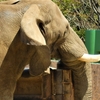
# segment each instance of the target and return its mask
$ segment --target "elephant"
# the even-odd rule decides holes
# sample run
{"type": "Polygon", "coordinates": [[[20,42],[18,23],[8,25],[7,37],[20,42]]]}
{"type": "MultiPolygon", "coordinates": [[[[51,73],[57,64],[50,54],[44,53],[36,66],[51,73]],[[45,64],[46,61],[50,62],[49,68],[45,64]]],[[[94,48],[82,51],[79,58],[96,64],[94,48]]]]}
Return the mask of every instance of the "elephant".
{"type": "Polygon", "coordinates": [[[41,75],[49,66],[51,62],[50,61],[52,58],[59,59],[61,64],[62,63],[66,66],[66,70],[68,68],[72,70],[73,74],[73,79],[75,94],[74,96],[75,100],[92,100],[92,78],[91,67],[90,62],[99,61],[100,59],[100,55],[89,55],[87,50],[84,44],[77,34],[76,33],[71,27],[69,22],[68,21],[64,16],[57,5],[52,1],[50,0],[7,0],[9,1],[4,1],[0,2],[0,100],[13,100],[13,96],[17,81],[21,75],[26,65],[29,64],[29,66],[30,74],[34,76],[37,75],[41,75]]]}

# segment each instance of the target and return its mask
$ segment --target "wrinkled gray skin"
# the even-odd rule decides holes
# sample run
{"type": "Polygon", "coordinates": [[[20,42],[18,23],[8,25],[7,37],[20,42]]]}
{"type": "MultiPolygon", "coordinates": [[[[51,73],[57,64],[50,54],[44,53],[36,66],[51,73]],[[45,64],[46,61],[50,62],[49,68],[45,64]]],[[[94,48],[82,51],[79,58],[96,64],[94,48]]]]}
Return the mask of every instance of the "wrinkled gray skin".
{"type": "Polygon", "coordinates": [[[84,53],[88,53],[83,43],[77,35],[70,26],[67,20],[62,14],[58,7],[51,1],[49,0],[18,0],[20,1],[15,0],[11,0],[9,1],[1,2],[0,5],[0,67],[0,100],[13,100],[13,95],[16,85],[17,80],[18,80],[22,73],[25,66],[25,65],[29,64],[30,66],[30,73],[33,75],[38,75],[42,73],[50,64],[50,59],[53,58],[61,59],[61,62],[64,64],[73,71],[73,78],[75,94],[75,100],[92,100],[92,84],[91,67],[89,63],[83,62],[78,60],[78,58],[82,56],[84,53]]]}

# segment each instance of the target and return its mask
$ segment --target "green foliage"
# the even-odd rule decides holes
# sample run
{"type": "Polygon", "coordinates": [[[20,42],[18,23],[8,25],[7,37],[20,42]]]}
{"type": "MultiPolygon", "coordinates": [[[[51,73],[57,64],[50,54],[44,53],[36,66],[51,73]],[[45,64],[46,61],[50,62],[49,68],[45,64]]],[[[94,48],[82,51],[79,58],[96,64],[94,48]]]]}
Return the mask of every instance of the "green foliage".
{"type": "MultiPolygon", "coordinates": [[[[73,28],[77,33],[80,37],[84,37],[84,29],[80,29],[80,31],[77,30],[77,25],[76,24],[78,23],[74,24],[76,23],[73,21],[78,19],[74,17],[76,17],[75,12],[75,11],[72,5],[74,4],[78,7],[76,8],[79,8],[81,4],[79,3],[81,2],[76,1],[75,3],[75,0],[53,0],[59,7],[63,14],[67,19],[70,23],[73,28]]],[[[83,18],[83,15],[82,16],[83,18]]]]}
{"type": "MultiPolygon", "coordinates": [[[[91,3],[90,5],[90,0],[53,0],[59,7],[64,15],[70,23],[73,28],[77,33],[80,37],[84,37],[85,30],[90,29],[96,29],[100,28],[100,23],[98,23],[99,21],[97,20],[99,20],[97,15],[94,11],[93,9],[93,5],[91,3]]],[[[99,0],[98,1],[100,2],[99,0]]]]}
{"type": "Polygon", "coordinates": [[[0,2],[3,1],[7,1],[5,0],[0,0],[0,2]]]}
{"type": "Polygon", "coordinates": [[[71,6],[71,3],[73,3],[73,0],[53,0],[59,7],[61,9],[62,13],[66,16],[66,13],[69,13],[70,10],[72,10],[72,6],[71,6]],[[69,9],[71,9],[69,10],[69,9]]]}

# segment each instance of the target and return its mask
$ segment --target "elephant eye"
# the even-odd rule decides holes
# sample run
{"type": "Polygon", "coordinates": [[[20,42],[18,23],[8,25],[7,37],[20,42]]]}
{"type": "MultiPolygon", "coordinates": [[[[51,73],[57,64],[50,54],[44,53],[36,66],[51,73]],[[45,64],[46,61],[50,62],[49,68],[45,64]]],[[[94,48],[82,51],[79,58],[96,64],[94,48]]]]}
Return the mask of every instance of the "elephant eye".
{"type": "Polygon", "coordinates": [[[64,37],[68,32],[69,26],[67,24],[66,29],[64,32],[64,37]]]}
{"type": "Polygon", "coordinates": [[[64,33],[64,37],[66,35],[67,31],[65,29],[64,33]]]}

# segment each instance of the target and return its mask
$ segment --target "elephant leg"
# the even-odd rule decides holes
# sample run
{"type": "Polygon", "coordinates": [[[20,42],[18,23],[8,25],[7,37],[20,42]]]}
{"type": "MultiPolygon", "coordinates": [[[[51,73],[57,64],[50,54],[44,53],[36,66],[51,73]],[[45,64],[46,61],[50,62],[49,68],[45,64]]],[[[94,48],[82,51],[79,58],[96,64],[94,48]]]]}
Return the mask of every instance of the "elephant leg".
{"type": "MultiPolygon", "coordinates": [[[[5,60],[4,60],[0,69],[0,100],[13,100],[13,97],[16,86],[17,81],[20,77],[27,62],[27,58],[26,60],[21,59],[21,58],[20,54],[19,56],[15,55],[14,56],[12,51],[9,56],[9,52],[7,55],[5,60]],[[9,58],[9,60],[7,56],[11,57],[9,58]]],[[[21,53],[20,51],[19,53],[21,53]]]]}
{"type": "Polygon", "coordinates": [[[13,52],[10,52],[9,54],[8,52],[3,62],[2,63],[1,67],[0,68],[0,100],[13,100],[13,95],[16,85],[16,80],[17,82],[15,74],[16,70],[15,72],[16,68],[14,61],[16,59],[14,58],[15,56],[14,57],[13,52]]]}
{"type": "Polygon", "coordinates": [[[26,64],[29,62],[31,55],[32,54],[35,52],[33,51],[30,52],[30,48],[28,51],[28,47],[20,42],[19,34],[18,33],[14,40],[10,46],[8,51],[4,59],[0,68],[0,100],[13,100],[13,95],[16,87],[16,83],[19,78],[21,75],[26,64]]]}
{"type": "Polygon", "coordinates": [[[13,100],[13,95],[16,85],[16,77],[15,79],[14,74],[10,69],[6,69],[5,71],[5,69],[1,67],[0,70],[0,100],[13,100]]]}
{"type": "Polygon", "coordinates": [[[19,66],[14,66],[13,62],[12,64],[13,65],[9,67],[9,65],[8,67],[6,63],[6,65],[1,67],[0,70],[0,100],[13,100],[14,93],[16,86],[17,81],[21,75],[23,71],[25,64],[26,63],[22,63],[21,66],[19,63],[19,66]],[[7,68],[4,68],[5,67],[7,68]]]}
{"type": "Polygon", "coordinates": [[[10,62],[12,63],[11,65],[12,66],[8,66],[11,64],[10,63],[6,64],[7,65],[4,64],[1,66],[0,71],[0,100],[13,100],[13,97],[16,86],[16,83],[18,79],[21,75],[23,71],[23,70],[24,69],[19,66],[13,66],[16,64],[13,63],[12,62],[14,61],[10,62]]]}

